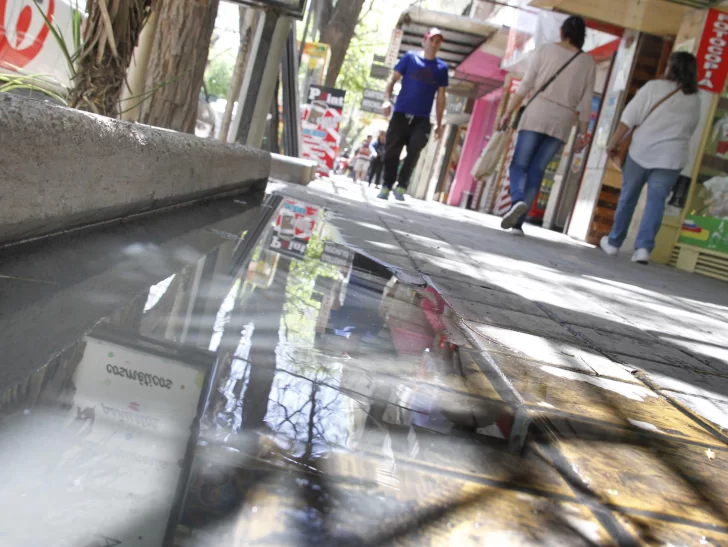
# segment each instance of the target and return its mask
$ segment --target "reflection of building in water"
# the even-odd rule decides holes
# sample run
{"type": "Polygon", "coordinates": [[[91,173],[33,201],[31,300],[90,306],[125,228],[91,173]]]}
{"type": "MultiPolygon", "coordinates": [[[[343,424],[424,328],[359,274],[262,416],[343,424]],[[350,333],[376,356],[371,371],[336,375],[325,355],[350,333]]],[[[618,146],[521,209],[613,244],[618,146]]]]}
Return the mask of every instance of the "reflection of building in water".
{"type": "Polygon", "coordinates": [[[3,530],[3,540],[9,545],[90,545],[99,533],[119,543],[153,547],[162,544],[191,434],[197,413],[206,369],[212,362],[204,352],[179,352],[176,347],[141,338],[136,334],[109,326],[101,326],[29,379],[25,390],[13,389],[14,397],[3,396],[3,428],[0,437],[0,478],[6,498],[25,502],[3,507],[4,518],[15,523],[13,530],[3,530]],[[39,511],[45,516],[43,528],[37,527],[39,511]]]}

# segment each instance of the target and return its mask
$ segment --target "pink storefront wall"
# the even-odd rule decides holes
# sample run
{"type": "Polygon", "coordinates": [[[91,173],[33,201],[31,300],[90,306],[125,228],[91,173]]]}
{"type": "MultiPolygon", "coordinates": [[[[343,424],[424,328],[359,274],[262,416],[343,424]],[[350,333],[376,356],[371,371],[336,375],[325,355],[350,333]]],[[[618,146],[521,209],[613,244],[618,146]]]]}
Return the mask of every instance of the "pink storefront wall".
{"type": "Polygon", "coordinates": [[[474,105],[460,157],[454,181],[448,197],[448,205],[459,205],[463,196],[463,192],[473,192],[477,183],[470,173],[476,161],[492,134],[495,125],[498,106],[502,90],[499,90],[477,100],[474,105]]]}

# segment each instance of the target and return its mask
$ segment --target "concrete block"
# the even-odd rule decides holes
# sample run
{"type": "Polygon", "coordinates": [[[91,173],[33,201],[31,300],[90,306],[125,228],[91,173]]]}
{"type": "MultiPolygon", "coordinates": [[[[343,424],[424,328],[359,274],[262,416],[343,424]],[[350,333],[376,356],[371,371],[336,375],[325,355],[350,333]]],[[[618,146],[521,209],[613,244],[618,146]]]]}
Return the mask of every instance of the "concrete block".
{"type": "Polygon", "coordinates": [[[271,177],[275,179],[296,184],[307,185],[315,179],[317,163],[309,160],[275,154],[271,154],[272,162],[271,173],[271,177]]]}
{"type": "Polygon", "coordinates": [[[0,243],[35,237],[87,224],[120,218],[133,214],[225,194],[264,188],[270,174],[271,158],[267,152],[240,145],[200,139],[195,136],[116,120],[7,94],[0,95],[0,243]]]}

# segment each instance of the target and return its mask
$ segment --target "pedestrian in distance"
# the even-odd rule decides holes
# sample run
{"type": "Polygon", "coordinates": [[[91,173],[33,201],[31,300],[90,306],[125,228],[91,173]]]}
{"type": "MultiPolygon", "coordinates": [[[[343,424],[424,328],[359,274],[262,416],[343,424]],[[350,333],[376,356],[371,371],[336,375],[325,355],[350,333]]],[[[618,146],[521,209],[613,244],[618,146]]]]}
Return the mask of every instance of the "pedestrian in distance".
{"type": "Polygon", "coordinates": [[[372,143],[372,137],[370,134],[362,143],[355,154],[354,165],[354,182],[356,183],[367,180],[367,175],[369,168],[371,156],[371,150],[370,146],[372,143]]]}
{"type": "Polygon", "coordinates": [[[579,127],[574,149],[579,152],[587,145],[588,122],[591,116],[597,66],[591,56],[581,51],[586,37],[586,23],[581,17],[573,16],[565,20],[561,28],[561,41],[543,46],[533,52],[525,75],[499,123],[499,129],[505,129],[517,112],[514,124],[518,132],[514,153],[509,167],[511,200],[512,206],[502,219],[501,227],[517,235],[523,235],[522,226],[533,203],[538,195],[546,168],[555,155],[568,139],[578,112],[579,127]],[[525,98],[535,90],[535,92],[525,107],[521,108],[525,98]]]}
{"type": "Polygon", "coordinates": [[[667,200],[688,160],[689,143],[699,123],[700,115],[700,101],[698,93],[696,57],[686,52],[675,52],[670,56],[666,73],[662,78],[648,82],[640,89],[624,110],[618,127],[609,143],[607,150],[609,157],[622,171],[623,182],[614,221],[609,235],[601,238],[600,248],[609,255],[617,255],[627,235],[638,200],[645,184],[648,188],[647,201],[635,243],[635,250],[631,260],[636,263],[647,264],[660,228],[667,200]],[[628,149],[625,161],[621,164],[622,148],[628,149]],[[626,143],[631,133],[631,144],[626,143]]]}
{"type": "Polygon", "coordinates": [[[386,143],[385,138],[386,133],[384,131],[380,131],[377,139],[370,144],[371,155],[371,159],[368,180],[368,184],[371,188],[372,183],[375,183],[376,188],[380,187],[383,168],[383,161],[386,143]]]}
{"type": "Polygon", "coordinates": [[[433,104],[436,100],[436,117],[435,138],[440,139],[443,131],[443,120],[446,98],[445,90],[449,84],[447,63],[436,56],[443,44],[443,34],[439,29],[431,27],[423,37],[423,52],[409,51],[400,59],[386,85],[385,98],[382,109],[385,116],[391,116],[386,136],[386,147],[384,157],[384,179],[383,188],[377,197],[387,200],[396,183],[395,199],[403,201],[408,184],[422,150],[428,142],[432,127],[430,121],[433,104]],[[401,80],[401,88],[394,107],[391,101],[395,83],[401,80]],[[402,168],[398,170],[401,153],[405,147],[407,152],[402,168]]]}

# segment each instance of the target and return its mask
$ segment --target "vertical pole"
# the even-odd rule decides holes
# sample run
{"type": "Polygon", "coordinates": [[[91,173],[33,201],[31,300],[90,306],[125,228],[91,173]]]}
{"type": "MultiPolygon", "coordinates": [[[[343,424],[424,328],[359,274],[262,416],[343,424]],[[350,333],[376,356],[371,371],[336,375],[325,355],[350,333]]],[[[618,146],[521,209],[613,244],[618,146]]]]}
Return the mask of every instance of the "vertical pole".
{"type": "Polygon", "coordinates": [[[305,45],[308,37],[309,27],[313,10],[312,2],[309,2],[306,16],[304,24],[304,29],[302,38],[300,46],[300,50],[298,53],[297,66],[300,67],[304,50],[305,45]]]}
{"type": "Polygon", "coordinates": [[[302,146],[301,138],[298,84],[298,68],[296,50],[297,43],[295,33],[295,27],[292,27],[289,33],[283,60],[282,73],[283,99],[283,118],[284,128],[283,141],[285,154],[292,157],[299,157],[302,146]]]}
{"type": "Polygon", "coordinates": [[[266,126],[266,122],[270,107],[270,101],[274,94],[287,39],[292,23],[292,19],[274,10],[268,10],[264,12],[262,23],[257,29],[254,47],[251,51],[252,62],[248,63],[244,85],[241,94],[236,122],[235,141],[240,143],[259,148],[262,144],[266,126]]]}

